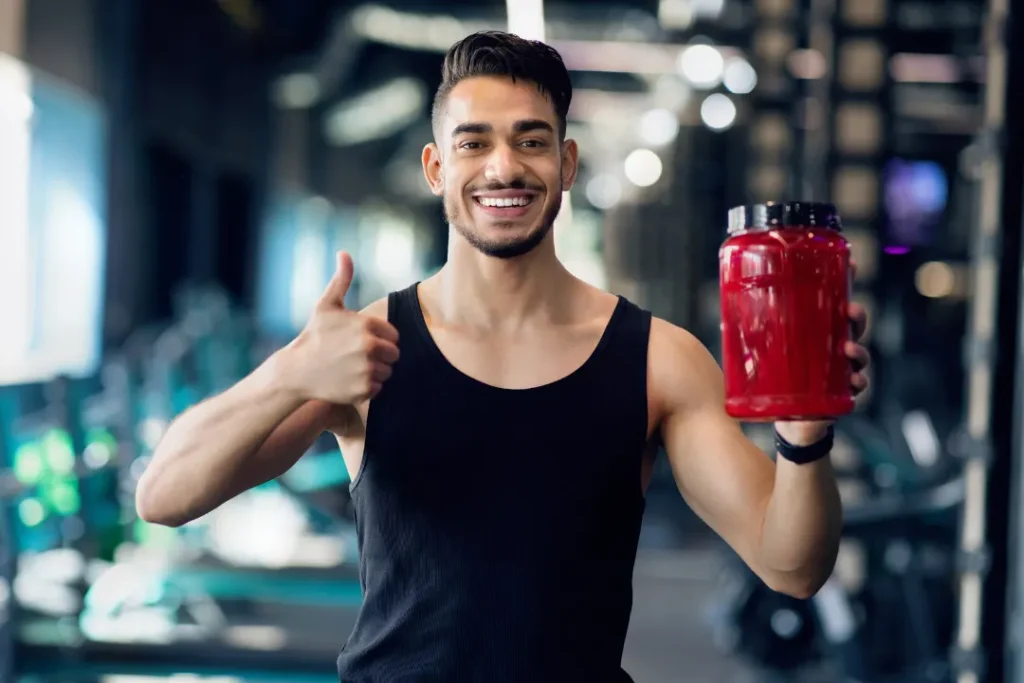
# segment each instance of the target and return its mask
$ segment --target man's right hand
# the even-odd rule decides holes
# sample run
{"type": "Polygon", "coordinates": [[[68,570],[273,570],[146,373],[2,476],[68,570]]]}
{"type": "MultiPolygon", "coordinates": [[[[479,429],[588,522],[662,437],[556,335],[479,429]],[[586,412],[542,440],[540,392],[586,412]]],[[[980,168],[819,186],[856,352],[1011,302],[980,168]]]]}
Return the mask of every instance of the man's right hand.
{"type": "Polygon", "coordinates": [[[316,306],[304,330],[284,349],[286,382],[297,389],[304,400],[318,400],[338,405],[354,405],[374,397],[391,374],[391,367],[399,358],[397,329],[384,320],[345,309],[344,299],[353,279],[353,265],[350,255],[339,251],[336,271],[316,306]]]}

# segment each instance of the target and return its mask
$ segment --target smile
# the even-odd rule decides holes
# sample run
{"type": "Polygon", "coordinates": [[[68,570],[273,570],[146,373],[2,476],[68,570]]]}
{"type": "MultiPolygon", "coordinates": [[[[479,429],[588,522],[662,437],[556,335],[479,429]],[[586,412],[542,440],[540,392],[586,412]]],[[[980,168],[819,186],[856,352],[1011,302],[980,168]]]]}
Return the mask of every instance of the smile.
{"type": "Polygon", "coordinates": [[[530,195],[523,195],[514,197],[491,197],[479,196],[474,198],[479,204],[485,207],[498,208],[525,207],[529,205],[534,201],[535,197],[530,195]]]}
{"type": "Polygon", "coordinates": [[[473,197],[475,203],[487,213],[498,218],[516,218],[525,215],[538,196],[531,194],[520,194],[512,195],[506,194],[502,196],[480,195],[473,197]]]}
{"type": "Polygon", "coordinates": [[[529,205],[535,199],[531,196],[519,196],[521,197],[506,198],[477,197],[476,200],[482,205],[488,207],[504,208],[515,207],[524,207],[529,205]]]}

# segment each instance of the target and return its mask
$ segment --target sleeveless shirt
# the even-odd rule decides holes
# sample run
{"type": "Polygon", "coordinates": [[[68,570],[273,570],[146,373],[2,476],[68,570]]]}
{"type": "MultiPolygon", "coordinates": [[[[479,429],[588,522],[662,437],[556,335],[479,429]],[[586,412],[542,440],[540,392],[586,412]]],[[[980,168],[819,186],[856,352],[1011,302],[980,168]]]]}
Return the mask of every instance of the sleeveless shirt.
{"type": "Polygon", "coordinates": [[[388,296],[388,320],[399,332],[401,357],[369,409],[362,466],[350,487],[356,519],[363,601],[354,628],[337,661],[342,683],[518,683],[631,681],[620,665],[632,606],[632,577],[645,501],[641,488],[641,465],[647,444],[647,358],[651,316],[621,296],[595,350],[580,368],[559,380],[532,389],[501,389],[473,379],[450,364],[430,336],[414,286],[388,296]]]}

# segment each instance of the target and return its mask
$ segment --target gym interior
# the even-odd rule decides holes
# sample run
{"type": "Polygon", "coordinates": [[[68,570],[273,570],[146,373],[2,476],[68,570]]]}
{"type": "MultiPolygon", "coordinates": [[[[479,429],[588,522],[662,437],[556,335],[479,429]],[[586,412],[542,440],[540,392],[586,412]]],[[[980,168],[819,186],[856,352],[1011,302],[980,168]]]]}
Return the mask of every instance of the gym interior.
{"type": "MultiPolygon", "coordinates": [[[[449,232],[423,178],[419,152],[431,138],[430,105],[445,48],[470,32],[492,27],[546,40],[562,53],[576,88],[567,128],[582,150],[580,176],[555,223],[557,253],[573,273],[693,332],[716,355],[720,352],[719,253],[730,207],[779,198],[834,202],[858,266],[852,297],[870,312],[871,389],[837,425],[833,457],[844,505],[843,543],[833,577],[812,600],[796,600],[766,589],[683,503],[663,456],[655,461],[634,577],[634,609],[622,665],[638,683],[830,682],[1024,682],[1020,540],[1021,290],[1024,88],[1024,7],[1010,0],[445,0],[435,2],[327,0],[0,0],[0,663],[0,683],[336,682],[335,660],[361,604],[357,539],[345,467],[333,439],[322,439],[285,475],[178,529],[147,524],[136,515],[135,486],[165,429],[182,411],[232,385],[299,332],[330,276],[337,249],[354,255],[353,305],[360,306],[433,274],[445,260],[449,232]]],[[[744,427],[766,454],[773,450],[770,425],[744,427]]]]}

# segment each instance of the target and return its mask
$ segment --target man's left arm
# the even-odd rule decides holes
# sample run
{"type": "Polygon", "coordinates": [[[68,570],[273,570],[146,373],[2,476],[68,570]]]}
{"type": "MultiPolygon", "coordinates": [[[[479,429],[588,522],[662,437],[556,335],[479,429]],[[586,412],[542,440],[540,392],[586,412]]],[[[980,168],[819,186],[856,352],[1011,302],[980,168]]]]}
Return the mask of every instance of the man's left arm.
{"type": "MultiPolygon", "coordinates": [[[[658,319],[652,329],[649,376],[661,411],[661,434],[679,490],[693,510],[736,551],[749,567],[773,590],[802,598],[815,594],[832,573],[838,550],[842,526],[842,507],[829,457],[801,466],[779,457],[776,464],[745,436],[738,422],[726,414],[723,378],[717,363],[699,341],[687,332],[658,319]]],[[[784,438],[795,445],[809,445],[825,435],[825,423],[793,423],[782,426],[784,438]]]]}

